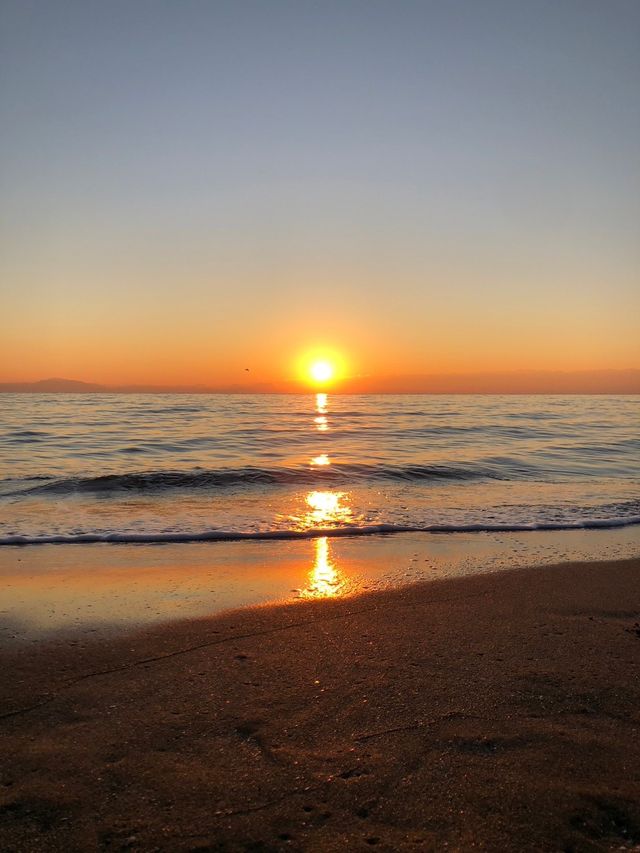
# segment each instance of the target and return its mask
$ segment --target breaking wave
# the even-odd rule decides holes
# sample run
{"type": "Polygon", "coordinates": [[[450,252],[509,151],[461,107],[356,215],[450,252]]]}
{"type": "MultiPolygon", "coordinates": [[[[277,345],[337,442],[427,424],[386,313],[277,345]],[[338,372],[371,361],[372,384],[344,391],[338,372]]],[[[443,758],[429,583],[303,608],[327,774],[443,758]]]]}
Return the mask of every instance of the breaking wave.
{"type": "Polygon", "coordinates": [[[573,521],[505,524],[480,524],[397,525],[387,524],[317,528],[305,530],[287,529],[256,531],[230,531],[214,530],[195,532],[169,532],[147,533],[123,532],[39,535],[35,536],[11,535],[0,537],[0,546],[71,544],[157,544],[211,542],[227,542],[247,540],[305,540],[323,537],[340,537],[410,533],[450,534],[455,533],[506,533],[513,532],[612,529],[640,524],[640,515],[623,518],[597,519],[586,519],[573,521]]]}
{"type": "MultiPolygon", "coordinates": [[[[415,482],[450,480],[509,479],[509,473],[505,464],[486,465],[471,463],[467,465],[411,465],[403,466],[360,464],[335,464],[328,467],[249,467],[188,471],[157,471],[102,475],[93,477],[75,477],[58,479],[14,491],[4,491],[4,495],[15,494],[67,495],[75,493],[98,493],[150,491],[159,492],[181,489],[223,489],[227,487],[288,484],[295,485],[343,484],[373,480],[397,482],[415,482]]],[[[519,465],[520,477],[525,473],[519,465]]]]}

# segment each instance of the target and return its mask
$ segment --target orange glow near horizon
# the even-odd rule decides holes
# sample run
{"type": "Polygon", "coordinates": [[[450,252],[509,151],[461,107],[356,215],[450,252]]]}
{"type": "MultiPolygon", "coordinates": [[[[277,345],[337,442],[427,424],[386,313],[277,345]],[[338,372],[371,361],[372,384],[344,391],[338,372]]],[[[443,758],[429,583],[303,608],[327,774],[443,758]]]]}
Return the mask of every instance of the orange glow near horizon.
{"type": "Polygon", "coordinates": [[[4,314],[5,327],[0,329],[0,383],[27,383],[55,377],[110,386],[142,386],[147,390],[166,387],[181,389],[198,386],[203,389],[257,393],[272,392],[334,391],[348,393],[637,393],[638,348],[635,338],[620,328],[609,349],[595,346],[605,339],[593,330],[588,346],[574,327],[560,331],[545,329],[545,348],[540,348],[540,329],[496,328],[489,323],[457,324],[465,335],[463,345],[450,330],[456,327],[443,315],[439,326],[417,341],[408,328],[400,339],[390,333],[383,347],[373,321],[364,330],[354,322],[348,361],[335,347],[299,348],[299,341],[286,341],[291,329],[276,325],[277,339],[272,331],[232,339],[223,330],[213,343],[209,333],[190,326],[171,328],[168,322],[147,327],[134,324],[136,313],[112,321],[109,333],[100,326],[105,316],[79,317],[71,329],[51,311],[46,324],[31,316],[28,335],[20,325],[8,323],[11,311],[4,314]],[[324,383],[314,380],[311,368],[316,362],[326,362],[334,368],[332,378],[324,383]],[[628,375],[606,377],[600,372],[607,370],[629,371],[628,375]],[[584,371],[584,376],[566,376],[573,371],[584,371]]]}

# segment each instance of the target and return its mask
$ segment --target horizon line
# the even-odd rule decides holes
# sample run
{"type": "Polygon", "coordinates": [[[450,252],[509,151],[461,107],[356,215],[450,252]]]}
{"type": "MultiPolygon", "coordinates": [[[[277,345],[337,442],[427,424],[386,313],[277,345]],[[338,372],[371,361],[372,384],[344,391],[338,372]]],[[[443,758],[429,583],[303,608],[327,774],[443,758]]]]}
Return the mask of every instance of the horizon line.
{"type": "Polygon", "coordinates": [[[375,377],[362,375],[347,377],[326,385],[308,385],[298,380],[286,380],[248,384],[231,383],[215,385],[196,384],[100,383],[55,377],[32,381],[0,382],[0,393],[94,393],[117,394],[216,394],[225,395],[278,394],[287,395],[317,393],[329,393],[337,395],[398,394],[402,395],[421,394],[443,395],[448,394],[473,395],[566,394],[571,395],[592,394],[597,395],[616,394],[633,395],[640,394],[640,368],[623,369],[549,370],[487,371],[472,373],[408,374],[375,377]]]}

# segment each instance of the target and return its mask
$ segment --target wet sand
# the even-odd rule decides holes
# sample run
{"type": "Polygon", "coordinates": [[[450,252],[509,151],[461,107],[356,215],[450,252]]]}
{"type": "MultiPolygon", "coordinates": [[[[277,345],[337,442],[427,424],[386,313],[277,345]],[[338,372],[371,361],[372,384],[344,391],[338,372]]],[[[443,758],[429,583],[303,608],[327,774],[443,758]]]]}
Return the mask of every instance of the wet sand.
{"type": "Polygon", "coordinates": [[[339,596],[365,591],[394,588],[409,583],[563,562],[600,561],[635,557],[640,551],[640,526],[631,526],[619,529],[546,531],[496,534],[492,533],[403,534],[388,536],[357,536],[273,542],[232,542],[150,545],[53,545],[0,548],[0,645],[38,642],[43,638],[72,638],[81,642],[179,619],[203,617],[249,605],[291,601],[301,598],[339,596]]]}
{"type": "Polygon", "coordinates": [[[1,653],[2,689],[0,807],[0,850],[153,850],[547,850],[585,851],[634,848],[640,836],[640,559],[603,563],[569,564],[450,579],[345,598],[247,609],[206,619],[182,621],[91,642],[68,638],[4,648],[1,653]]]}

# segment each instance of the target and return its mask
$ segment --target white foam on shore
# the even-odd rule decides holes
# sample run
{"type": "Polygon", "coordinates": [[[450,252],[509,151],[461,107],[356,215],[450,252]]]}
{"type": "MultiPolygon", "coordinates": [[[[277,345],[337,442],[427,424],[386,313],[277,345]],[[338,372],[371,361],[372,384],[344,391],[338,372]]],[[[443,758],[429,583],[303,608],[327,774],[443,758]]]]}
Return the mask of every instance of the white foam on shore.
{"type": "Polygon", "coordinates": [[[386,524],[363,526],[347,526],[331,528],[317,528],[305,530],[285,529],[257,531],[228,531],[214,530],[195,532],[164,532],[150,533],[118,532],[41,535],[37,536],[11,535],[0,537],[0,546],[11,546],[108,543],[115,544],[148,544],[210,542],[227,542],[247,540],[301,540],[323,537],[344,537],[404,533],[508,533],[513,532],[612,529],[640,524],[640,515],[621,518],[597,519],[586,519],[569,522],[552,522],[505,524],[448,524],[418,526],[386,524]]]}

